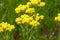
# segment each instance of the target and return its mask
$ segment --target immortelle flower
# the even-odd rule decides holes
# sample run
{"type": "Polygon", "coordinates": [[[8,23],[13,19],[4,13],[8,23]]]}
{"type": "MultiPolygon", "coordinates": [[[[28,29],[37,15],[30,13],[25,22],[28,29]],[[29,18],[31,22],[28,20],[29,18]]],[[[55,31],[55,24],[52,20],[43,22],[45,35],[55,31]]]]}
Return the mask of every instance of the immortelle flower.
{"type": "Polygon", "coordinates": [[[22,24],[27,23],[31,22],[29,21],[33,19],[28,15],[26,14],[22,15],[21,16],[22,20],[22,24]]]}
{"type": "Polygon", "coordinates": [[[21,24],[28,23],[33,20],[33,17],[30,16],[26,14],[22,15],[21,16],[21,17],[16,18],[15,22],[18,24],[21,24]]]}
{"type": "Polygon", "coordinates": [[[27,13],[31,13],[30,14],[35,12],[35,9],[33,8],[28,8],[28,10],[27,8],[25,12],[27,13]]]}
{"type": "Polygon", "coordinates": [[[11,31],[16,28],[13,26],[15,25],[12,25],[8,24],[8,28],[7,26],[6,30],[11,31]]]}
{"type": "Polygon", "coordinates": [[[34,5],[38,4],[38,3],[42,1],[40,0],[30,0],[30,2],[34,5]]]}
{"type": "Polygon", "coordinates": [[[58,17],[54,17],[56,18],[53,20],[57,21],[58,19],[58,17]]]}
{"type": "Polygon", "coordinates": [[[17,24],[21,24],[22,22],[22,18],[18,17],[18,19],[17,17],[15,21],[17,24]]]}
{"type": "Polygon", "coordinates": [[[4,31],[2,27],[0,27],[0,33],[4,31]]]}
{"type": "Polygon", "coordinates": [[[6,29],[8,24],[6,21],[5,23],[3,22],[2,21],[1,25],[3,29],[6,29]]]}
{"type": "Polygon", "coordinates": [[[40,19],[44,19],[44,16],[42,15],[40,15],[40,19]]]}
{"type": "Polygon", "coordinates": [[[60,14],[59,12],[57,18],[56,16],[54,20],[56,21],[60,21],[60,14]]]}
{"type": "Polygon", "coordinates": [[[0,26],[0,32],[3,31],[7,31],[8,28],[8,31],[11,31],[16,28],[15,27],[14,25],[12,26],[6,22],[1,22],[3,23],[0,23],[1,28],[0,26]]]}
{"type": "Polygon", "coordinates": [[[58,16],[60,16],[60,13],[58,13],[58,16]]]}
{"type": "Polygon", "coordinates": [[[33,20],[29,23],[29,24],[33,26],[37,26],[41,24],[37,21],[33,20]]]}
{"type": "Polygon", "coordinates": [[[26,7],[28,8],[33,5],[32,4],[31,2],[27,2],[26,7]]]}
{"type": "Polygon", "coordinates": [[[45,2],[40,2],[37,6],[43,7],[44,5],[45,7],[45,2]]]}
{"type": "Polygon", "coordinates": [[[37,22],[40,18],[40,16],[38,12],[35,17],[35,19],[37,22]]]}
{"type": "Polygon", "coordinates": [[[20,12],[25,10],[27,7],[28,6],[24,5],[20,4],[16,9],[15,7],[15,12],[17,13],[21,13],[20,12]]]}

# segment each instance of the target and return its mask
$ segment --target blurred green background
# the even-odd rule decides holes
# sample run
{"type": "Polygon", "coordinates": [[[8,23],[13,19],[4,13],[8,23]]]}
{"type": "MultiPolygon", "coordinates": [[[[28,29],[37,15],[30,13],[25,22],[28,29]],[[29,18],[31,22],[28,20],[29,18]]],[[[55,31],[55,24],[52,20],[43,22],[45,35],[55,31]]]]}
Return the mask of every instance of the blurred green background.
{"type": "MultiPolygon", "coordinates": [[[[37,12],[38,12],[46,17],[44,19],[43,22],[41,22],[41,27],[43,27],[40,29],[40,34],[39,35],[42,33],[43,33],[42,35],[47,35],[47,39],[46,40],[60,40],[60,30],[59,30],[60,28],[59,27],[60,27],[60,25],[59,22],[56,22],[54,21],[54,17],[57,16],[58,13],[60,12],[60,0],[41,0],[46,3],[45,7],[42,7],[40,10],[39,8],[36,9],[37,12]],[[50,34],[52,37],[50,38],[50,34]],[[54,32],[54,34],[53,33],[54,32]]],[[[14,22],[16,17],[17,17],[16,13],[15,13],[15,9],[19,4],[26,4],[26,2],[28,2],[29,0],[0,0],[0,22],[4,21],[4,22],[7,22],[11,24],[14,24],[15,22],[14,22]]],[[[41,38],[41,40],[44,40],[43,38],[41,38]]],[[[42,36],[41,36],[42,37],[42,36]]]]}

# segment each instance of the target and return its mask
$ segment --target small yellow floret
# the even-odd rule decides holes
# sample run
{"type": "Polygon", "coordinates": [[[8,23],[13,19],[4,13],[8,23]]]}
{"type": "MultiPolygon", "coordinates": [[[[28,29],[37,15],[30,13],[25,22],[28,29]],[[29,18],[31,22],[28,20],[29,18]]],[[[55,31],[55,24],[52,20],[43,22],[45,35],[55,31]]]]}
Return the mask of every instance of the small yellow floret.
{"type": "Polygon", "coordinates": [[[45,6],[45,2],[41,2],[37,5],[42,7],[45,6]]]}
{"type": "Polygon", "coordinates": [[[33,8],[28,8],[27,10],[26,8],[26,13],[34,13],[35,11],[35,9],[33,8]]]}

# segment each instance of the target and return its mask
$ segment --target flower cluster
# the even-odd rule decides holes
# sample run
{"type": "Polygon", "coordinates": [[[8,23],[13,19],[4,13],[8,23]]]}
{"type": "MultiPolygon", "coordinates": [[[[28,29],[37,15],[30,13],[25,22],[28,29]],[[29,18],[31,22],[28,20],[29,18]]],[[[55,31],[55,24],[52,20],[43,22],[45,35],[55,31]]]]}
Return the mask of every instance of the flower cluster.
{"type": "Polygon", "coordinates": [[[45,6],[45,2],[41,2],[41,0],[33,0],[35,1],[31,0],[24,5],[20,4],[15,10],[15,11],[18,15],[18,13],[24,13],[19,16],[21,17],[16,18],[15,22],[19,25],[20,24],[26,24],[26,23],[32,26],[37,26],[41,23],[39,21],[45,18],[44,17],[43,15],[38,15],[40,14],[35,12],[35,8],[31,7],[34,6],[35,6],[35,5],[40,7],[41,5],[41,7],[45,6]],[[36,13],[36,14],[35,15],[35,13],[36,13]]]}
{"type": "Polygon", "coordinates": [[[41,7],[45,6],[45,2],[41,2],[41,0],[33,0],[35,1],[31,0],[30,1],[32,5],[36,5],[40,7],[41,7]]]}
{"type": "Polygon", "coordinates": [[[39,19],[44,19],[44,16],[42,15],[37,14],[32,16],[30,16],[26,14],[22,15],[21,16],[21,17],[16,18],[15,22],[18,24],[23,24],[28,23],[28,24],[33,26],[37,26],[41,23],[39,23],[39,19]]]}
{"type": "Polygon", "coordinates": [[[0,32],[9,31],[11,31],[16,28],[15,27],[14,25],[11,25],[6,22],[2,22],[1,24],[0,22],[0,32]]]}
{"type": "Polygon", "coordinates": [[[60,21],[60,14],[59,12],[57,17],[55,17],[55,21],[60,21]]]}
{"type": "Polygon", "coordinates": [[[35,9],[33,8],[29,8],[33,5],[35,5],[41,7],[45,6],[45,2],[41,2],[41,0],[33,0],[35,1],[31,0],[24,5],[20,4],[21,5],[17,5],[19,6],[15,8],[15,11],[17,14],[21,12],[22,11],[26,11],[26,13],[31,13],[35,12],[35,9]]]}

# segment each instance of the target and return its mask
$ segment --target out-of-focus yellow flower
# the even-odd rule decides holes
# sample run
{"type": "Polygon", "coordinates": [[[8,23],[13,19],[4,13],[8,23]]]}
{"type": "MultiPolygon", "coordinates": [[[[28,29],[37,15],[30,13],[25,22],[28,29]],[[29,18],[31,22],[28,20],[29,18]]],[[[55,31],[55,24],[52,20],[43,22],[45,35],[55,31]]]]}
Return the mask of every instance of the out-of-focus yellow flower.
{"type": "Polygon", "coordinates": [[[44,19],[44,16],[42,15],[40,15],[40,19],[44,19]]]}
{"type": "Polygon", "coordinates": [[[37,22],[40,18],[40,16],[38,12],[35,19],[37,22]]]}
{"type": "Polygon", "coordinates": [[[38,21],[32,20],[29,24],[33,26],[38,26],[40,23],[38,21]]]}
{"type": "Polygon", "coordinates": [[[56,16],[54,20],[56,21],[60,21],[60,14],[59,12],[57,18],[56,16]]]}
{"type": "Polygon", "coordinates": [[[35,9],[33,8],[28,8],[27,10],[26,8],[26,13],[34,13],[35,11],[35,9]]]}
{"type": "Polygon", "coordinates": [[[8,24],[7,22],[3,23],[5,22],[0,23],[3,25],[1,25],[3,29],[6,29],[8,24]]]}
{"type": "Polygon", "coordinates": [[[58,19],[58,17],[55,17],[55,21],[59,20],[58,19]]]}
{"type": "Polygon", "coordinates": [[[56,17],[58,18],[58,21],[60,21],[60,16],[56,17]]]}
{"type": "Polygon", "coordinates": [[[60,13],[58,13],[58,16],[60,16],[60,13]]]}
{"type": "Polygon", "coordinates": [[[15,21],[17,24],[21,24],[22,20],[23,19],[19,17],[18,18],[17,17],[15,21]]]}
{"type": "Polygon", "coordinates": [[[21,15],[22,20],[22,24],[27,23],[29,23],[29,16],[25,14],[23,15],[21,15]]]}
{"type": "Polygon", "coordinates": [[[26,14],[23,15],[21,15],[21,18],[28,18],[30,16],[26,14]]]}
{"type": "Polygon", "coordinates": [[[29,18],[23,18],[22,20],[22,24],[27,23],[29,23],[29,18]]]}
{"type": "Polygon", "coordinates": [[[9,31],[13,31],[11,30],[16,28],[15,27],[14,25],[11,25],[6,22],[1,22],[3,23],[0,23],[1,28],[0,26],[0,32],[7,31],[8,30],[9,31]]]}
{"type": "Polygon", "coordinates": [[[41,6],[41,7],[45,6],[45,2],[41,2],[36,6],[41,6]]]}
{"type": "Polygon", "coordinates": [[[39,3],[40,2],[42,1],[40,0],[30,0],[30,2],[34,5],[39,3]]]}
{"type": "Polygon", "coordinates": [[[0,27],[0,33],[4,31],[2,27],[0,27]]]}
{"type": "Polygon", "coordinates": [[[21,12],[21,10],[18,6],[16,9],[15,7],[15,11],[17,14],[21,12]]]}
{"type": "Polygon", "coordinates": [[[26,7],[28,8],[33,4],[31,2],[27,2],[26,7]]]}
{"type": "Polygon", "coordinates": [[[25,10],[26,9],[26,5],[21,5],[20,8],[21,10],[25,10]]]}
{"type": "Polygon", "coordinates": [[[29,17],[29,20],[32,21],[33,19],[33,17],[29,17]]]}
{"type": "Polygon", "coordinates": [[[25,10],[27,7],[28,6],[20,4],[15,10],[16,13],[18,13],[25,10]]]}
{"type": "Polygon", "coordinates": [[[6,30],[11,31],[16,28],[13,26],[15,25],[8,25],[8,28],[7,26],[6,30]]]}

